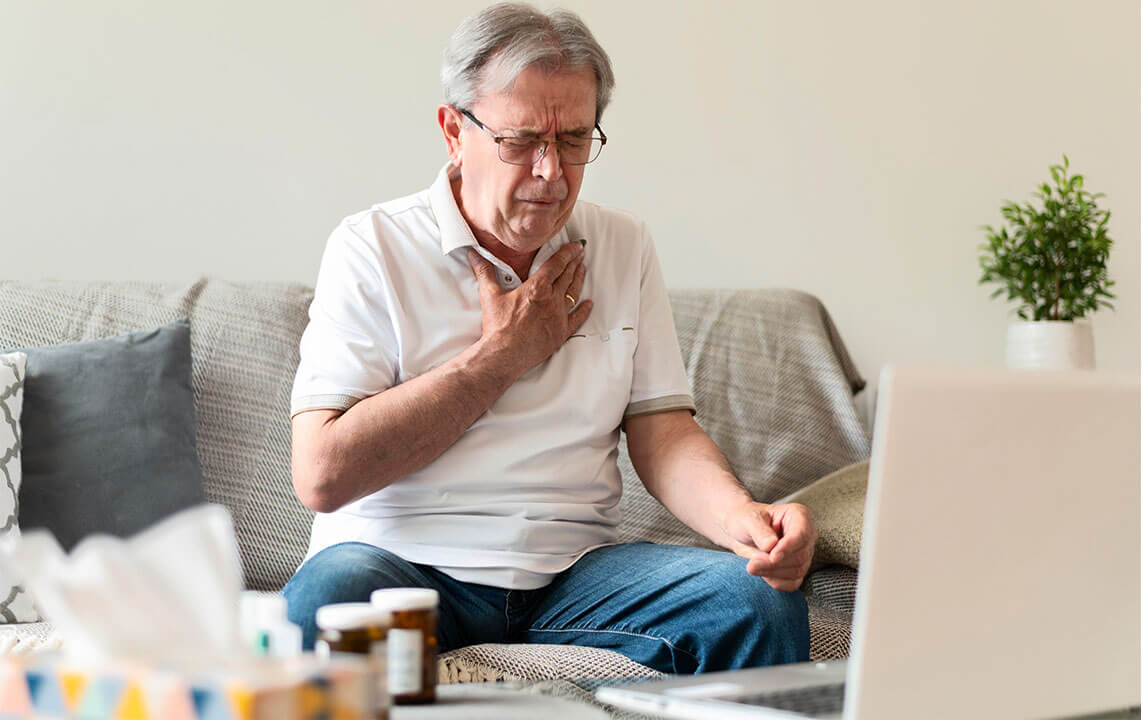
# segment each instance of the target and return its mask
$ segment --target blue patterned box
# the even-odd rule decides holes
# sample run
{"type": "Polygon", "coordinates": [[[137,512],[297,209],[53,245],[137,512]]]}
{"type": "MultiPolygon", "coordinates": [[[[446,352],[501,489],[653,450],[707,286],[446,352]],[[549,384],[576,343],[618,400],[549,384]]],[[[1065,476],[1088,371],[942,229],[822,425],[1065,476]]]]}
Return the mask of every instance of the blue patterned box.
{"type": "Polygon", "coordinates": [[[6,657],[0,660],[0,720],[372,720],[376,679],[373,668],[366,660],[339,656],[325,662],[308,655],[296,660],[251,660],[191,669],[157,669],[127,662],[99,669],[76,664],[51,654],[6,657]]]}

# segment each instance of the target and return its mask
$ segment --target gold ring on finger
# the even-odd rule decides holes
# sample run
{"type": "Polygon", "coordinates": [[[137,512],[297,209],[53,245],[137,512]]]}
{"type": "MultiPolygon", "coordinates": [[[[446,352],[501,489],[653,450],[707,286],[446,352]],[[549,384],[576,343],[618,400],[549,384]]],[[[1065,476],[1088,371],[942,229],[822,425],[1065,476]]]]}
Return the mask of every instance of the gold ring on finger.
{"type": "Polygon", "coordinates": [[[576,303],[576,298],[571,295],[572,294],[566,293],[565,294],[565,298],[573,305],[577,304],[576,303]]]}

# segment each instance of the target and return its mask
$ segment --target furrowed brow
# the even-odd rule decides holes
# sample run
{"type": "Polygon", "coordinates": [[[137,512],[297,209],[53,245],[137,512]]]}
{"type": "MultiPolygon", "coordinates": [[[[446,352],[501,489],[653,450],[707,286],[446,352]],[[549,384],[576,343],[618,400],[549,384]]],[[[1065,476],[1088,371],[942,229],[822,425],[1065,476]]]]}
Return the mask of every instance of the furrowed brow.
{"type": "MultiPolygon", "coordinates": [[[[543,133],[538,129],[531,127],[523,127],[512,130],[510,136],[526,139],[538,139],[542,137],[543,133]]],[[[594,129],[594,126],[588,127],[584,126],[557,133],[557,137],[564,137],[568,136],[583,137],[590,135],[594,129]]]]}
{"type": "Polygon", "coordinates": [[[594,129],[593,127],[582,127],[568,130],[558,134],[561,136],[566,136],[585,137],[590,135],[594,129]]]}

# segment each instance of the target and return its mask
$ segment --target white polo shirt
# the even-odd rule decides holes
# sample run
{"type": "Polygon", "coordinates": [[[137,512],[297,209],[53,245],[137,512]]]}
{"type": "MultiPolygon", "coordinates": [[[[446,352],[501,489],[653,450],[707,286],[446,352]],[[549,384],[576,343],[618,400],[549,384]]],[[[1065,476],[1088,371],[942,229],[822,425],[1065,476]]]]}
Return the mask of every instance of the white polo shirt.
{"type": "MultiPolygon", "coordinates": [[[[307,557],[340,542],[358,541],[384,548],[411,562],[432,565],[458,580],[514,589],[540,588],[590,549],[617,543],[618,504],[623,486],[615,459],[623,417],[672,409],[694,409],[658,260],[645,225],[634,217],[579,200],[566,227],[538,251],[530,270],[531,275],[565,243],[585,237],[587,273],[581,295],[595,303],[586,324],[547,360],[523,374],[453,445],[428,465],[381,490],[330,513],[315,515],[307,557]]],[[[291,398],[291,414],[317,409],[347,409],[357,402],[435,368],[477,341],[482,333],[478,283],[465,255],[471,247],[495,265],[501,286],[510,290],[522,284],[511,268],[479,245],[455,203],[446,166],[429,189],[348,217],[332,233],[323,256],[291,398]]]]}

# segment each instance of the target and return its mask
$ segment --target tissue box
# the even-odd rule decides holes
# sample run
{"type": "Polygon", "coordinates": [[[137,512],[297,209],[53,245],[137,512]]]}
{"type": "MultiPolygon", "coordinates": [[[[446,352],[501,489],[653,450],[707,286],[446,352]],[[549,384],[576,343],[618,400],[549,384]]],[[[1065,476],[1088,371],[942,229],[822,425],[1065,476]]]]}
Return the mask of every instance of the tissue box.
{"type": "Polygon", "coordinates": [[[339,657],[319,663],[311,654],[296,660],[242,660],[211,668],[151,668],[134,664],[118,664],[104,668],[85,667],[45,653],[39,656],[7,657],[0,661],[0,720],[360,720],[371,719],[376,679],[374,667],[366,661],[351,657],[339,657]]]}

